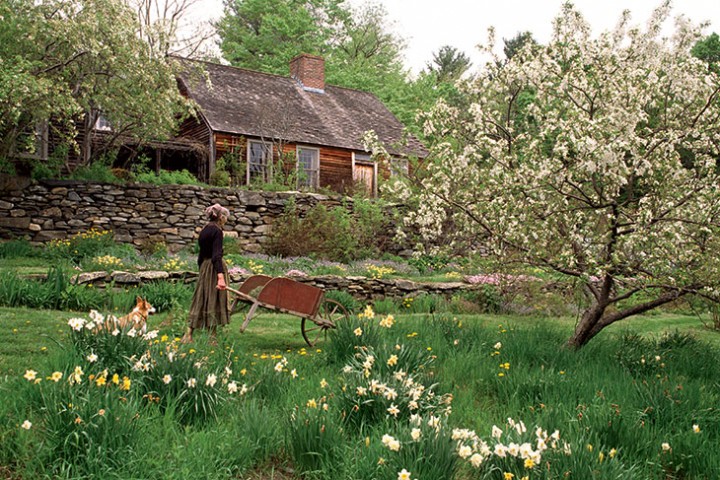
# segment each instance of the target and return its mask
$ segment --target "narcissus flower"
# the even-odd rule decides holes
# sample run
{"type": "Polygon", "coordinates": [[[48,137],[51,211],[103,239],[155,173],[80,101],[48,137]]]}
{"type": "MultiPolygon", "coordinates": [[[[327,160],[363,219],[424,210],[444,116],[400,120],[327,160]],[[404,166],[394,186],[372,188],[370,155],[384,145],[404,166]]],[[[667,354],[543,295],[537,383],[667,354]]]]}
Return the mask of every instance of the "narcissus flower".
{"type": "Polygon", "coordinates": [[[398,480],[411,480],[411,472],[409,472],[405,469],[403,469],[399,472],[398,473],[398,480]]]}

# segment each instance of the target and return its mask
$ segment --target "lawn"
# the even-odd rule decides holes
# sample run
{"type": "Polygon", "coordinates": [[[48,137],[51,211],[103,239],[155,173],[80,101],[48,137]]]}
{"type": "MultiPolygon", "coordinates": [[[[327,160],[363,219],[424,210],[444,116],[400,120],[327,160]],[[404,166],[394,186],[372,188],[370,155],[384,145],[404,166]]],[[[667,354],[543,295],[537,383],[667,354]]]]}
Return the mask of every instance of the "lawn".
{"type": "Polygon", "coordinates": [[[487,315],[355,315],[323,345],[309,349],[302,340],[298,318],[265,313],[253,319],[245,333],[239,333],[240,315],[222,332],[220,345],[212,347],[201,333],[193,345],[178,345],[184,319],[163,314],[151,317],[150,329],[160,328],[156,338],[96,336],[69,328],[68,318],[89,316],[83,313],[3,308],[0,362],[2,404],[0,408],[0,469],[18,477],[184,478],[401,479],[404,471],[419,479],[522,479],[579,478],[618,479],[719,478],[720,462],[713,452],[720,436],[719,334],[705,329],[697,317],[668,313],[644,316],[614,325],[578,353],[563,347],[575,321],[571,318],[487,315]]]}

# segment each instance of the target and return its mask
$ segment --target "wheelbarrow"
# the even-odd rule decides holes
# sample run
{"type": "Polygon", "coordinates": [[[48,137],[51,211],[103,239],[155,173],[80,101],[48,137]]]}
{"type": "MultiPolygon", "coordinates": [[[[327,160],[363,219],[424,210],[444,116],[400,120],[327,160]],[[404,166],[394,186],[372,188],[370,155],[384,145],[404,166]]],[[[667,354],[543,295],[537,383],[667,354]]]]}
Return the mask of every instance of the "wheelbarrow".
{"type": "Polygon", "coordinates": [[[269,310],[301,317],[301,332],[305,341],[310,347],[314,347],[321,341],[326,339],[328,330],[336,328],[339,321],[349,320],[348,312],[343,305],[334,300],[325,298],[323,289],[309,285],[284,277],[278,277],[274,278],[266,275],[253,275],[244,281],[237,289],[227,288],[234,296],[231,300],[230,309],[231,315],[237,313],[249,304],[250,308],[239,331],[244,332],[255,315],[259,306],[269,310]]]}

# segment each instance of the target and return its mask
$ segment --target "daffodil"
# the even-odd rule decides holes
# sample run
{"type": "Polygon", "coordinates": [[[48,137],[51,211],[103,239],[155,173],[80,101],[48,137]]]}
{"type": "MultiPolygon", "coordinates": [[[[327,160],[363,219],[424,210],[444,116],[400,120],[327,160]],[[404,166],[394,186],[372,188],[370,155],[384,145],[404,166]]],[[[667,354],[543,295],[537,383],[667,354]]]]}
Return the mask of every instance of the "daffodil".
{"type": "Polygon", "coordinates": [[[411,480],[411,472],[409,472],[405,469],[404,468],[399,472],[398,473],[398,480],[411,480]]]}

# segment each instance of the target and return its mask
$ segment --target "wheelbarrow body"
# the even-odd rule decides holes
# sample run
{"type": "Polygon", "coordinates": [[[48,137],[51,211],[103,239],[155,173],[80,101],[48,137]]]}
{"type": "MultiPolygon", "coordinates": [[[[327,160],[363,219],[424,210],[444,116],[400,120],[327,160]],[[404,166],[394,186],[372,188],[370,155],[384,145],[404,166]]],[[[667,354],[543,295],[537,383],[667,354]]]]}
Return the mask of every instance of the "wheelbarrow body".
{"type": "Polygon", "coordinates": [[[327,330],[336,328],[336,321],[349,318],[346,310],[340,303],[324,298],[324,290],[284,277],[273,278],[265,275],[254,275],[245,280],[237,290],[228,288],[236,297],[232,303],[231,314],[238,313],[240,302],[250,304],[250,308],[241,327],[241,333],[245,330],[256,313],[258,307],[293,315],[301,318],[301,331],[304,339],[309,346],[315,346],[320,339],[327,336],[327,330]]]}

